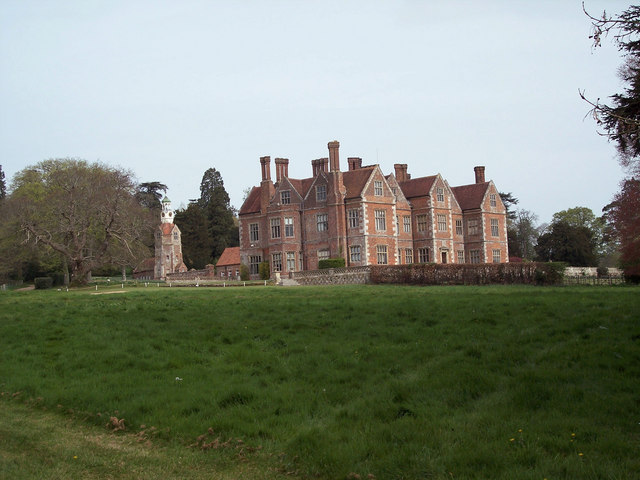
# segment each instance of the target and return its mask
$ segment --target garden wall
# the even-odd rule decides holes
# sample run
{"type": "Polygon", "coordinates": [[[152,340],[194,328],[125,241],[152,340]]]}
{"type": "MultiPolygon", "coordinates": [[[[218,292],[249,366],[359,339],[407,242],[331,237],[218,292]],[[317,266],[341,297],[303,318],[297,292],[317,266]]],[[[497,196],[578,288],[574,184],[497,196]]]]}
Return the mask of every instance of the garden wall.
{"type": "Polygon", "coordinates": [[[327,269],[310,271],[291,272],[289,277],[301,285],[327,285],[350,284],[365,284],[370,282],[370,266],[362,267],[332,268],[327,269]]]}

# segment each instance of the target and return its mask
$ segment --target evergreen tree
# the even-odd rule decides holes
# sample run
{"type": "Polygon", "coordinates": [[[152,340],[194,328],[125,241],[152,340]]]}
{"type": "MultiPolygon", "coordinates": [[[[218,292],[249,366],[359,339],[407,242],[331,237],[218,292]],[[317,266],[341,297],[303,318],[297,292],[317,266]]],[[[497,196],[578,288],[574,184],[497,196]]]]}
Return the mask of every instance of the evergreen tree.
{"type": "Polygon", "coordinates": [[[200,190],[201,194],[198,203],[206,218],[206,222],[210,245],[210,255],[213,260],[217,259],[222,253],[226,247],[232,246],[236,246],[240,243],[237,234],[237,227],[234,221],[234,216],[229,197],[225,189],[221,174],[214,168],[209,168],[204,174],[201,183],[200,190]]]}
{"type": "Polygon", "coordinates": [[[176,211],[174,221],[181,232],[183,259],[188,268],[202,269],[208,264],[212,262],[210,240],[208,234],[206,217],[203,211],[197,203],[193,202],[184,210],[180,210],[176,211]]]}
{"type": "Polygon", "coordinates": [[[0,201],[2,201],[6,196],[6,191],[5,174],[3,170],[2,169],[2,165],[0,165],[0,201]]]}
{"type": "Polygon", "coordinates": [[[619,242],[620,252],[620,264],[627,278],[640,283],[640,180],[631,179],[624,182],[620,192],[616,194],[612,203],[603,208],[608,226],[607,232],[619,242]]]}
{"type": "Polygon", "coordinates": [[[161,201],[163,197],[163,193],[166,193],[168,186],[156,181],[152,182],[147,182],[139,184],[137,188],[136,197],[141,205],[146,208],[154,210],[160,210],[162,207],[161,201]]]}

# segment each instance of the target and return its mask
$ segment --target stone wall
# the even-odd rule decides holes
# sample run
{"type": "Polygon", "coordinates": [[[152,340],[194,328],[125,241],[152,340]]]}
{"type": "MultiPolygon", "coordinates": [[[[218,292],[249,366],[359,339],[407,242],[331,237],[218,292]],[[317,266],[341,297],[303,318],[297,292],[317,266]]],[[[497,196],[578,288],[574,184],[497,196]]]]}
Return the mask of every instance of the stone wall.
{"type": "Polygon", "coordinates": [[[365,284],[370,283],[370,266],[364,266],[362,267],[354,267],[336,268],[320,270],[293,272],[290,273],[290,278],[301,285],[328,285],[351,284],[365,284]]]}
{"type": "Polygon", "coordinates": [[[207,265],[205,269],[199,270],[192,269],[192,270],[184,272],[180,272],[168,273],[166,277],[166,282],[177,281],[191,281],[195,280],[216,279],[215,270],[215,265],[207,265]]]}

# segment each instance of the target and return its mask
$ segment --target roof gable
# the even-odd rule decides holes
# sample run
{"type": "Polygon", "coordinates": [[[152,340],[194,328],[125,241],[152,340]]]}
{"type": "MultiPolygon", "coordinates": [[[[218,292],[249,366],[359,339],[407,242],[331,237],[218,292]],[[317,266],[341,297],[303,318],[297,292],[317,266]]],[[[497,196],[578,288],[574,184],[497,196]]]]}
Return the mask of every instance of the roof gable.
{"type": "Polygon", "coordinates": [[[227,247],[223,252],[220,257],[216,265],[217,267],[224,266],[232,265],[236,265],[240,264],[240,247],[227,247]]]}
{"type": "Polygon", "coordinates": [[[462,211],[474,209],[481,209],[486,194],[490,183],[485,181],[484,183],[480,183],[461,186],[451,188],[462,211]]]}
{"type": "Polygon", "coordinates": [[[421,177],[398,183],[404,195],[408,199],[429,195],[430,191],[439,175],[432,175],[434,176],[421,177]]]}
{"type": "Polygon", "coordinates": [[[356,198],[361,196],[375,169],[375,166],[366,166],[358,169],[347,171],[343,173],[343,182],[346,189],[346,198],[356,198]]]}
{"type": "Polygon", "coordinates": [[[251,191],[245,200],[239,212],[240,216],[242,214],[255,213],[260,211],[260,187],[253,187],[251,191]]]}

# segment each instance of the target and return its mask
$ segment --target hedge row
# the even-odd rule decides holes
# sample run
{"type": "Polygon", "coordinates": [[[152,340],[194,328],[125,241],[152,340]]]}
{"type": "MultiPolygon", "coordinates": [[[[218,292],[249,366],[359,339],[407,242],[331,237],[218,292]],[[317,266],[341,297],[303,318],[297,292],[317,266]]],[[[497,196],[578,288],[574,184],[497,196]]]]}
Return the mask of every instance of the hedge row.
{"type": "Polygon", "coordinates": [[[342,268],[346,267],[345,266],[345,259],[341,257],[335,257],[337,258],[332,258],[321,260],[320,259],[318,269],[342,268]]]}
{"type": "Polygon", "coordinates": [[[511,263],[489,264],[416,264],[393,266],[371,266],[371,282],[381,284],[456,285],[515,284],[557,285],[562,284],[563,274],[566,264],[562,263],[511,263]]]}

